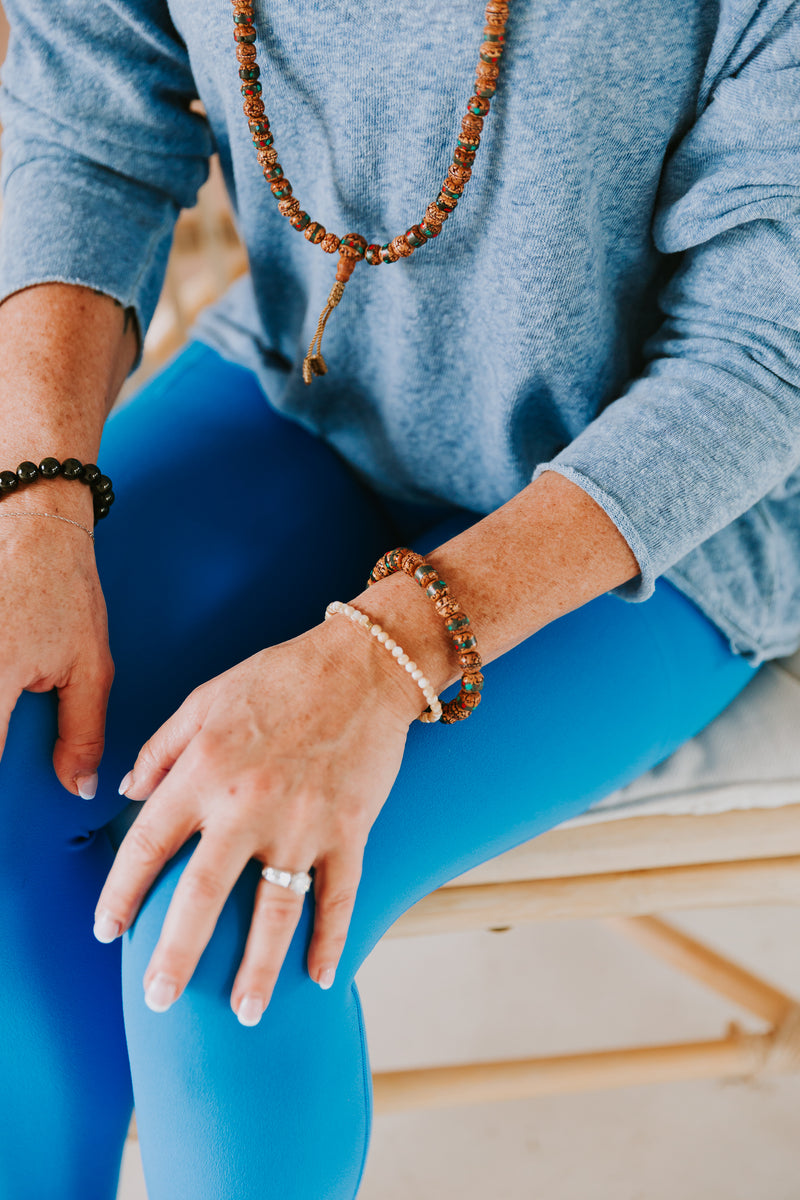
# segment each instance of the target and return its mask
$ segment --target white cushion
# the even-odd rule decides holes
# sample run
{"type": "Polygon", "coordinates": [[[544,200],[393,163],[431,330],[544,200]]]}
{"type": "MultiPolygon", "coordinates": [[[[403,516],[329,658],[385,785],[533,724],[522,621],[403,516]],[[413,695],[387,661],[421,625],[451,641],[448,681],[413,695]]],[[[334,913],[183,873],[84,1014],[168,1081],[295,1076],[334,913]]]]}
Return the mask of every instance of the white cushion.
{"type": "Polygon", "coordinates": [[[628,785],[592,805],[586,812],[561,824],[562,828],[613,819],[653,814],[710,813],[739,808],[773,807],[800,802],[800,651],[792,657],[767,663],[720,716],[663,762],[628,785]]]}

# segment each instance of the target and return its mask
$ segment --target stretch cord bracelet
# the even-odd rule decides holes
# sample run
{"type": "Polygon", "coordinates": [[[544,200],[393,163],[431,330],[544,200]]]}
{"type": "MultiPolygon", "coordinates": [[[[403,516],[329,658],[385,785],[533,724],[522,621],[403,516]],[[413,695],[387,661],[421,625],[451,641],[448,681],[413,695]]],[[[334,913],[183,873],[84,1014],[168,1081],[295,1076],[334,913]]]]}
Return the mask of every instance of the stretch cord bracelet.
{"type": "Polygon", "coordinates": [[[67,458],[62,462],[53,457],[46,457],[37,465],[30,461],[21,462],[15,471],[6,470],[0,471],[0,502],[10,495],[43,479],[52,479],[59,477],[69,480],[77,480],[89,486],[93,496],[94,523],[108,515],[115,498],[111,479],[102,473],[95,464],[83,464],[75,458],[67,458]]]}
{"type": "Polygon", "coordinates": [[[438,721],[442,716],[443,709],[433,686],[418,666],[378,623],[372,622],[368,615],[348,604],[336,600],[327,606],[325,614],[326,621],[339,612],[354,623],[363,627],[384,646],[418,685],[422,691],[429,706],[418,718],[421,722],[428,723],[438,721]]]}
{"type": "Polygon", "coordinates": [[[470,627],[470,620],[461,607],[452,597],[446,584],[436,569],[425,562],[422,556],[405,547],[400,547],[386,553],[376,564],[367,582],[369,586],[398,571],[405,572],[421,586],[444,620],[446,629],[458,652],[458,660],[463,672],[459,696],[443,705],[441,721],[446,724],[466,719],[480,703],[484,677],[481,673],[482,660],[477,650],[477,641],[470,627]]]}
{"type": "Polygon", "coordinates": [[[7,518],[46,517],[59,520],[75,526],[85,532],[93,542],[95,537],[94,532],[86,526],[69,518],[64,517],[57,514],[36,510],[24,510],[26,511],[0,512],[0,518],[7,518]]]}

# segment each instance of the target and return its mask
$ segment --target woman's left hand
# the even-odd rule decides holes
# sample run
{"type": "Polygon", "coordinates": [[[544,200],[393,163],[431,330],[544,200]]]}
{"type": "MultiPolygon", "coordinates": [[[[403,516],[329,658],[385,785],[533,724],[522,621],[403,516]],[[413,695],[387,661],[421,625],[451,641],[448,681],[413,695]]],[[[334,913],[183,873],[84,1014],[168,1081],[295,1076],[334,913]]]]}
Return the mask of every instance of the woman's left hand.
{"type": "MultiPolygon", "coordinates": [[[[178,883],[144,978],[147,1004],[163,1012],[186,988],[233,886],[250,859],[295,871],[314,867],[315,921],[308,957],[308,973],[323,986],[329,986],[343,949],[355,901],[367,836],[391,789],[401,763],[408,726],[425,705],[417,686],[363,632],[338,616],[291,641],[264,650],[196,689],[143,747],[121,789],[130,799],[148,800],[121,844],[98,901],[96,935],[108,942],[131,925],[150,886],[169,859],[198,831],[202,836],[178,883]]],[[[261,878],[258,885],[248,939],[231,994],[231,1006],[244,1024],[256,1024],[267,1005],[302,910],[303,896],[261,878]]]]}

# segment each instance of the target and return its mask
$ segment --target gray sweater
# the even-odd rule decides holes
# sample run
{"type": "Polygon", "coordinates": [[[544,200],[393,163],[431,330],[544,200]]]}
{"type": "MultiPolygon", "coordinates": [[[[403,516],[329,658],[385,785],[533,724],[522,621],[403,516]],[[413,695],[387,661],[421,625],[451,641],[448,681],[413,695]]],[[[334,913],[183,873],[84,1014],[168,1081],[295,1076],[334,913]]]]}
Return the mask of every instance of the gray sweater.
{"type": "MultiPolygon", "coordinates": [[[[395,496],[491,511],[546,469],[559,471],[582,486],[611,516],[635,553],[642,573],[618,594],[645,601],[660,573],[689,595],[752,662],[790,651],[800,643],[800,2],[796,0],[513,0],[500,79],[466,194],[438,238],[397,264],[358,267],[325,337],[329,374],[306,387],[299,367],[334,277],[335,258],[310,245],[281,215],[258,166],[241,106],[229,0],[8,0],[13,35],[0,93],[5,207],[0,235],[0,299],[26,284],[57,279],[92,285],[134,307],[145,330],[159,292],[174,218],[205,177],[209,152],[218,149],[253,271],[199,325],[197,335],[256,370],[272,405],[327,439],[374,488],[395,496]],[[208,119],[188,108],[199,94],[208,119]]],[[[483,20],[482,0],[365,5],[354,0],[255,0],[264,97],[281,163],[304,209],[339,236],[353,229],[382,244],[420,219],[444,178],[472,85],[483,20]]]]}

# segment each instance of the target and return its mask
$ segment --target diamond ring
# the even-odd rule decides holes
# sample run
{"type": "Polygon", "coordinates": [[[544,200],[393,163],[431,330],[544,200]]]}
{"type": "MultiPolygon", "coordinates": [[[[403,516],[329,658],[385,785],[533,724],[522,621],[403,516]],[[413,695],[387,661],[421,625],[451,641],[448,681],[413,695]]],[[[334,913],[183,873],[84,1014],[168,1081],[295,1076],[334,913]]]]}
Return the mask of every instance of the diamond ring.
{"type": "Polygon", "coordinates": [[[312,877],[307,871],[300,871],[294,872],[265,865],[261,873],[265,880],[291,890],[299,895],[304,895],[310,888],[312,881],[312,877]]]}

